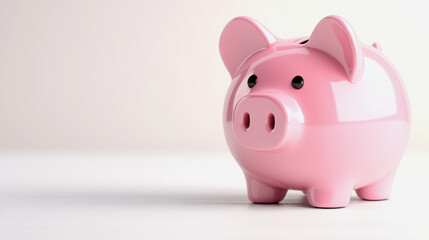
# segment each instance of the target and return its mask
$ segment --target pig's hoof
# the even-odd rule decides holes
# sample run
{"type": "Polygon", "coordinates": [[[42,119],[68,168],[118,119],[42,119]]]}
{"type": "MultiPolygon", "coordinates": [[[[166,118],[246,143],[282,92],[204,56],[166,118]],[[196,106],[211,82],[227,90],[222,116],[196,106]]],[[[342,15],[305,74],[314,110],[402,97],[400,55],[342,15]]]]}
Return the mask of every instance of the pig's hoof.
{"type": "Polygon", "coordinates": [[[288,190],[284,189],[271,189],[268,193],[267,191],[261,192],[256,191],[250,192],[248,194],[249,200],[254,203],[263,203],[267,204],[272,203],[277,203],[281,201],[285,196],[288,190]]]}
{"type": "Polygon", "coordinates": [[[364,188],[357,189],[356,192],[359,198],[364,199],[362,200],[375,201],[385,200],[389,199],[390,195],[390,190],[389,192],[379,191],[371,191],[371,190],[364,187],[364,188]]]}
{"type": "Polygon", "coordinates": [[[281,201],[285,196],[287,192],[287,189],[277,188],[278,187],[273,187],[262,182],[248,174],[245,174],[247,185],[248,199],[254,203],[277,203],[281,201]]]}
{"type": "Polygon", "coordinates": [[[357,189],[356,190],[357,195],[362,199],[367,200],[385,200],[389,198],[391,193],[392,185],[393,183],[394,173],[390,173],[378,181],[370,185],[357,189]]]}
{"type": "Polygon", "coordinates": [[[340,191],[336,190],[314,189],[310,189],[312,190],[307,191],[307,198],[311,206],[319,208],[339,208],[346,207],[349,203],[351,190],[340,191]]]}

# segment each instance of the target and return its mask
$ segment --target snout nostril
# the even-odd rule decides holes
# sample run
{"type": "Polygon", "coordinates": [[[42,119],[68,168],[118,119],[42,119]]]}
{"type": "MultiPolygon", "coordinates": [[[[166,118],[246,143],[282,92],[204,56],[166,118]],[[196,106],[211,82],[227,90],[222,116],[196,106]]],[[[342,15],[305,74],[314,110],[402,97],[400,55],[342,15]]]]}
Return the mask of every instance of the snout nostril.
{"type": "Polygon", "coordinates": [[[275,117],[273,113],[271,113],[268,115],[266,127],[268,132],[272,132],[274,130],[275,126],[275,117]]]}
{"type": "Polygon", "coordinates": [[[245,114],[244,112],[243,119],[243,129],[246,130],[250,127],[250,114],[246,112],[245,114]]]}

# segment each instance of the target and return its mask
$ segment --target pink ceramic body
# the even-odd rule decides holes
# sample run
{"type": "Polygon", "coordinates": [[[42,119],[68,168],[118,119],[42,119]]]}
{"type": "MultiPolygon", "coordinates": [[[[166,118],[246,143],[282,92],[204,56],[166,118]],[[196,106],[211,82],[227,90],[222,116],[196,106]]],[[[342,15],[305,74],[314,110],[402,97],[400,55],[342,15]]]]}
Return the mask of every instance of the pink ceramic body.
{"type": "Polygon", "coordinates": [[[288,189],[303,190],[312,206],[326,208],[346,206],[350,199],[351,190],[355,190],[360,198],[368,200],[383,200],[389,197],[395,172],[405,150],[410,130],[410,117],[408,101],[402,80],[392,65],[381,52],[380,44],[366,45],[358,40],[352,29],[344,19],[336,16],[329,16],[320,21],[310,37],[282,40],[276,37],[255,20],[245,17],[235,18],[225,28],[220,39],[220,52],[232,79],[225,101],[223,119],[225,136],[230,150],[243,171],[247,181],[249,199],[256,203],[276,203],[283,199],[288,189]],[[305,85],[300,89],[293,88],[290,81],[297,75],[302,76],[305,85]],[[256,75],[258,80],[254,87],[249,88],[247,82],[251,75],[256,75]]]}

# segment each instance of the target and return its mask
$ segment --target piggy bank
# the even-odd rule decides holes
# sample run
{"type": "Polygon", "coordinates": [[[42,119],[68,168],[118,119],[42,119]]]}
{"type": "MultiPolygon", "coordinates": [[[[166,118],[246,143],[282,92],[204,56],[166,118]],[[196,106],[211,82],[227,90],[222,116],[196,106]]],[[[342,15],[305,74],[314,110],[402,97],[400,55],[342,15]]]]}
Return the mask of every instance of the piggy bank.
{"type": "Polygon", "coordinates": [[[257,21],[247,17],[238,17],[228,23],[221,34],[219,47],[222,59],[232,79],[224,104],[223,120],[225,137],[230,150],[243,171],[246,180],[248,197],[253,203],[276,203],[282,200],[289,189],[304,191],[311,206],[323,208],[335,208],[348,206],[353,189],[363,200],[383,200],[389,198],[395,173],[406,147],[410,130],[410,116],[408,100],[404,84],[394,67],[382,53],[379,42],[370,45],[360,42],[351,26],[342,17],[328,16],[319,22],[310,36],[290,39],[279,39],[257,21]]]}

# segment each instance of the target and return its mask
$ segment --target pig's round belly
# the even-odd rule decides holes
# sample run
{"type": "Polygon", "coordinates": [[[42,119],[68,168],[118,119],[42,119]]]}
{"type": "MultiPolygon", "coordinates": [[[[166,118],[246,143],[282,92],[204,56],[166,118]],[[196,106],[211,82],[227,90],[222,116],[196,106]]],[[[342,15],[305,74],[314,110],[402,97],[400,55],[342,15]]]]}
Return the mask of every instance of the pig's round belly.
{"type": "Polygon", "coordinates": [[[404,120],[389,120],[331,124],[333,125],[302,125],[297,138],[291,145],[272,151],[257,151],[244,148],[234,138],[231,125],[225,126],[226,137],[230,150],[243,170],[266,184],[282,188],[295,189],[305,189],[315,186],[331,186],[340,183],[349,184],[356,189],[377,181],[388,173],[395,170],[405,150],[410,128],[409,123],[404,120]]]}

